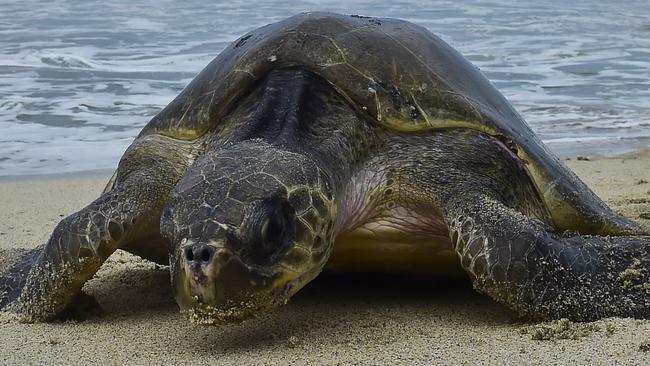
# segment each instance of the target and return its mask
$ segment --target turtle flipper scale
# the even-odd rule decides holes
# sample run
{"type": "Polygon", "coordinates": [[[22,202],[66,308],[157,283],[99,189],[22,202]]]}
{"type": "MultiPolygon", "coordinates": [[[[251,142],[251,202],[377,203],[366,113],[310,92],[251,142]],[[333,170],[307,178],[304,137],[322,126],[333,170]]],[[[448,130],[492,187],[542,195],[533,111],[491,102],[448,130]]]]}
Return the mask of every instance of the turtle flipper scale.
{"type": "Polygon", "coordinates": [[[42,252],[43,246],[33,249],[10,249],[0,250],[0,260],[4,266],[0,270],[0,310],[9,310],[21,294],[28,273],[33,265],[38,259],[42,252]]]}
{"type": "Polygon", "coordinates": [[[103,194],[88,206],[65,218],[57,225],[48,241],[32,265],[26,277],[21,273],[24,286],[13,309],[18,312],[23,321],[31,322],[51,320],[64,313],[78,297],[85,282],[93,276],[102,264],[116,249],[133,245],[159,234],[161,212],[168,202],[171,192],[187,166],[187,144],[176,144],[168,138],[149,136],[133,143],[125,153],[119,165],[117,173],[103,194]]]}
{"type": "Polygon", "coordinates": [[[613,316],[645,318],[650,317],[650,236],[624,236],[618,237],[580,236],[574,233],[559,235],[549,226],[508,207],[489,195],[482,194],[470,198],[466,195],[449,201],[445,206],[445,214],[450,230],[451,239],[463,267],[471,277],[475,288],[501,302],[523,316],[538,319],[561,318],[584,321],[613,316]]]}
{"type": "Polygon", "coordinates": [[[25,321],[46,321],[58,316],[69,307],[80,292],[84,283],[94,275],[104,261],[118,248],[156,229],[156,222],[169,191],[162,188],[160,184],[141,172],[136,172],[81,210],[63,219],[56,227],[46,245],[38,251],[38,255],[32,254],[31,258],[16,262],[10,271],[8,279],[3,285],[10,289],[7,299],[16,296],[16,290],[22,286],[15,309],[25,321]]]}

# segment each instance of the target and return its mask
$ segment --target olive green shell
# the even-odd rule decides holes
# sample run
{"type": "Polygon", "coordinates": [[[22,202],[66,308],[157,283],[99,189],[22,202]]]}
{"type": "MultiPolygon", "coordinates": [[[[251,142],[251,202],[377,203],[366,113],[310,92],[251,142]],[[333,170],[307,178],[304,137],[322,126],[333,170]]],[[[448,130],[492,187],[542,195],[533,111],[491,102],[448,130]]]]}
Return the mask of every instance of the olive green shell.
{"type": "Polygon", "coordinates": [[[614,213],[545,147],[515,110],[478,69],[447,44],[424,28],[405,21],[323,13],[304,13],[252,31],[231,44],[217,57],[162,111],[149,122],[140,135],[161,134],[180,139],[192,140],[204,134],[220,121],[234,101],[273,69],[300,66],[318,74],[329,82],[357,108],[391,130],[416,131],[445,128],[468,128],[480,130],[505,140],[520,158],[524,160],[557,228],[578,230],[584,233],[618,235],[642,232],[638,225],[614,213]]]}

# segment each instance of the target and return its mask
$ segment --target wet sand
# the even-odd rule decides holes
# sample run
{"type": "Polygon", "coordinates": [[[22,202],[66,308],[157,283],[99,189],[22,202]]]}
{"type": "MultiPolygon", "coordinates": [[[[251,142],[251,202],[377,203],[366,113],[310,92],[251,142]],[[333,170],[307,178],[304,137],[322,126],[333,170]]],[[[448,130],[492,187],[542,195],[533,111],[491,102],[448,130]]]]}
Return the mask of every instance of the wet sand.
{"type": "MultiPolygon", "coordinates": [[[[88,314],[88,319],[47,324],[19,324],[7,314],[0,314],[0,364],[334,364],[439,364],[443,365],[510,364],[566,365],[571,364],[609,365],[613,364],[640,365],[650,364],[650,321],[614,318],[583,324],[560,322],[529,324],[518,322],[511,312],[488,298],[474,292],[464,279],[421,277],[355,276],[321,276],[296,295],[287,306],[244,323],[217,327],[194,326],[180,316],[171,294],[167,269],[119,251],[110,258],[93,280],[86,285],[85,291],[95,297],[101,306],[101,314],[88,314]]],[[[45,241],[58,220],[93,200],[102,189],[108,176],[78,176],[73,178],[55,177],[28,179],[3,179],[0,183],[0,247],[33,247],[45,241]]],[[[617,211],[650,225],[650,208],[650,150],[646,150],[615,158],[568,162],[578,175],[617,211]]]]}

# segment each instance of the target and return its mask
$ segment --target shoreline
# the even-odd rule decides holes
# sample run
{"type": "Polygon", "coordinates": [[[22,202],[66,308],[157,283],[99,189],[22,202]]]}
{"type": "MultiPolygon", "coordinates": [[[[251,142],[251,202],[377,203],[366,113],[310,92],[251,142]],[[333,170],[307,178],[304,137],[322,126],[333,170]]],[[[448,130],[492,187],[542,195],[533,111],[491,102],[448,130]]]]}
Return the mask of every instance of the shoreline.
{"type": "MultiPolygon", "coordinates": [[[[361,275],[336,275],[320,276],[302,290],[285,306],[240,324],[211,327],[192,325],[179,314],[171,292],[167,269],[123,252],[116,252],[84,288],[101,306],[101,312],[86,319],[44,324],[20,324],[0,312],[0,363],[5,364],[126,364],[442,364],[447,365],[506,364],[650,364],[650,320],[611,318],[589,323],[554,322],[522,323],[509,310],[473,290],[467,280],[432,277],[361,275]]],[[[0,179],[0,200],[5,208],[0,213],[0,248],[33,247],[45,241],[58,221],[96,198],[112,173],[92,171],[78,175],[68,174],[0,179]]],[[[650,212],[650,147],[618,156],[564,161],[578,176],[614,209],[648,226],[650,221],[639,217],[650,212]]]]}
{"type": "Polygon", "coordinates": [[[0,183],[4,182],[21,181],[31,181],[54,180],[59,180],[83,178],[89,178],[110,177],[118,166],[116,165],[115,169],[102,169],[84,170],[58,173],[26,174],[4,175],[0,175],[0,183]]]}
{"type": "MultiPolygon", "coordinates": [[[[80,178],[109,176],[116,170],[119,161],[115,161],[115,168],[104,168],[85,170],[76,170],[68,172],[52,173],[16,174],[0,175],[0,183],[6,181],[38,180],[80,178]]],[[[612,159],[629,156],[637,154],[643,154],[650,151],[650,145],[646,146],[636,146],[629,148],[618,148],[616,152],[612,154],[603,153],[594,148],[588,149],[563,149],[561,154],[552,149],[551,150],[560,160],[565,161],[575,160],[579,157],[586,157],[590,160],[612,159]]],[[[550,149],[550,144],[545,145],[550,149]]]]}

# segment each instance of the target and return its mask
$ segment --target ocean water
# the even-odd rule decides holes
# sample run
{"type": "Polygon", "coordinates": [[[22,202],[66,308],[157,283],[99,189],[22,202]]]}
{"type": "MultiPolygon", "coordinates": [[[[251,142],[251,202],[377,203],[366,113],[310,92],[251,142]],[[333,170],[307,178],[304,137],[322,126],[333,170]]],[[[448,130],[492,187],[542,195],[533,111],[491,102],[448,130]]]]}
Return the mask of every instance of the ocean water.
{"type": "Polygon", "coordinates": [[[630,0],[619,2],[592,0],[532,2],[503,0],[479,2],[463,0],[445,1],[245,1],[215,2],[191,0],[180,1],[86,0],[0,0],[0,176],[114,169],[123,152],[147,121],[178,94],[184,86],[228,44],[249,30],[299,12],[320,10],[385,17],[397,17],[423,25],[459,50],[484,72],[552,149],[561,156],[600,154],[611,155],[650,145],[650,1],[630,0]]]}

